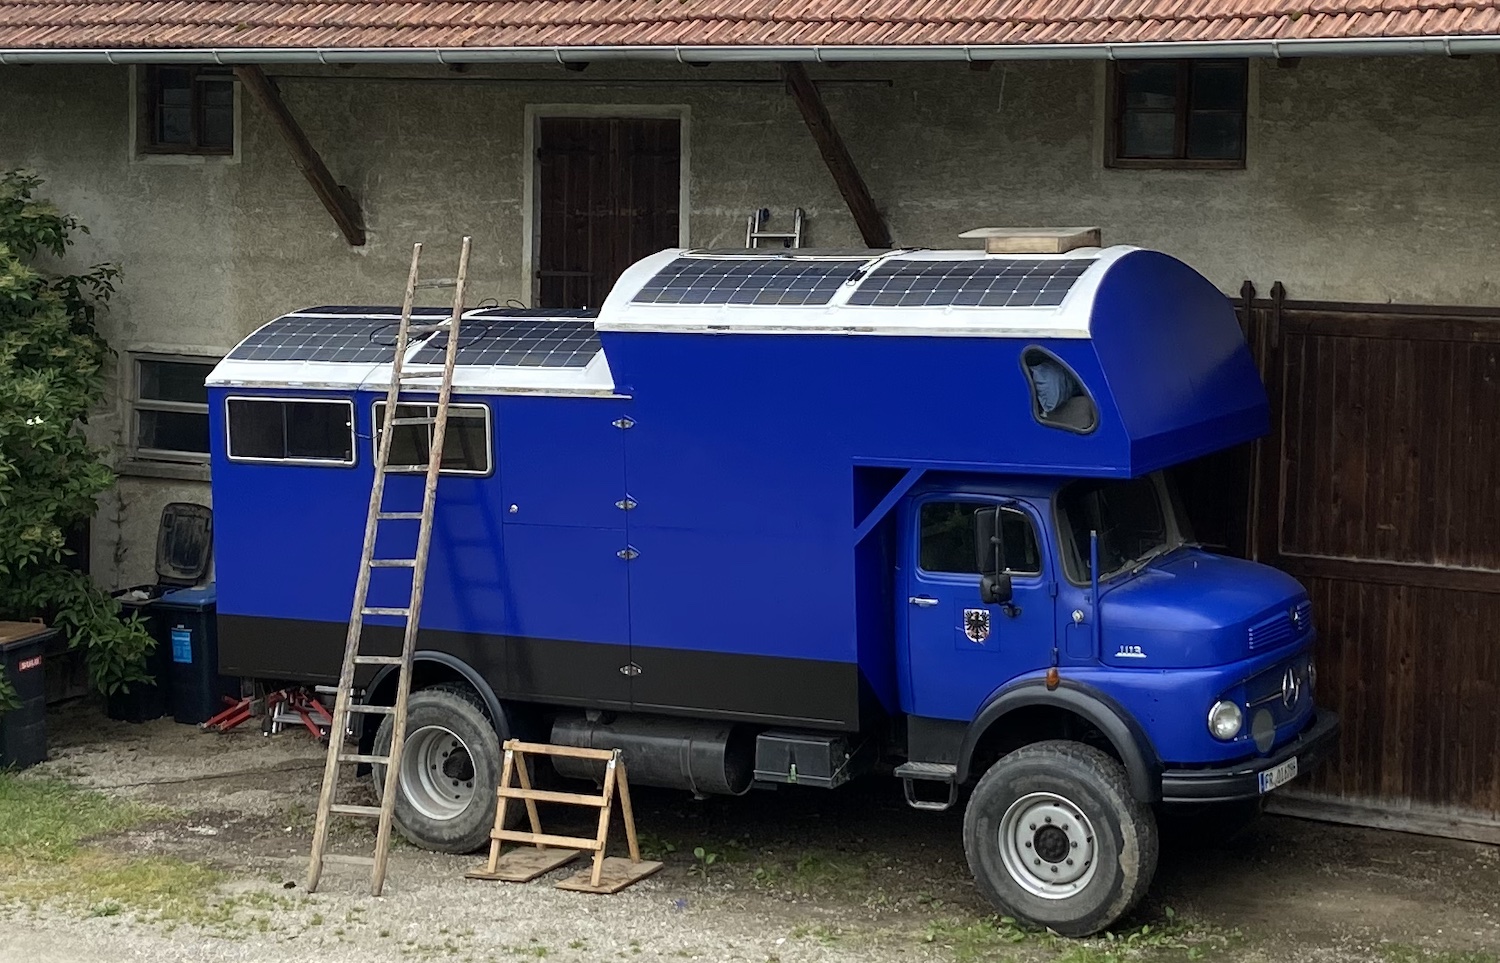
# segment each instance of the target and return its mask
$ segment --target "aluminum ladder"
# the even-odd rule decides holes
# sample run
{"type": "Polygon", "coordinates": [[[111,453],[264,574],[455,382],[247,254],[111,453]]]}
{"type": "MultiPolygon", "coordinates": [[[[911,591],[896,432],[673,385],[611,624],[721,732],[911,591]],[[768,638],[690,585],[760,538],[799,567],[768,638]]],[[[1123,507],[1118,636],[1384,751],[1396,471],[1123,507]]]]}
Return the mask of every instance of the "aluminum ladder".
{"type": "Polygon", "coordinates": [[[307,884],[308,892],[316,891],[325,864],[371,866],[371,892],[378,897],[383,890],[400,766],[406,730],[412,661],[419,623],[454,372],[470,250],[471,237],[463,238],[456,278],[423,282],[419,278],[422,243],[414,245],[377,449],[363,545],[333,715],[313,837],[307,884]],[[385,485],[395,428],[410,425],[431,426],[430,434],[421,511],[391,511],[384,506],[385,485]],[[334,814],[378,819],[373,856],[328,853],[330,818],[334,814]],[[337,802],[341,768],[344,763],[367,763],[385,768],[380,806],[355,805],[337,802]],[[346,749],[343,738],[352,713],[393,716],[393,731],[387,754],[363,754],[346,749]],[[397,690],[393,707],[353,702],[355,674],[361,667],[396,666],[397,690]],[[368,604],[371,578],[374,569],[410,569],[412,590],[406,607],[373,607],[368,604]],[[362,649],[366,616],[392,616],[405,621],[400,655],[369,654],[362,649]],[[453,287],[453,311],[447,321],[413,330],[411,321],[414,299],[419,288],[453,287]],[[415,558],[375,558],[375,546],[383,522],[419,522],[415,558]],[[407,370],[403,365],[412,337],[430,334],[436,329],[446,331],[446,352],[441,370],[407,370]],[[440,379],[436,404],[403,401],[401,396],[415,390],[430,390],[433,379],[440,379]],[[399,408],[416,405],[431,409],[431,414],[423,417],[398,417],[399,408]]]}

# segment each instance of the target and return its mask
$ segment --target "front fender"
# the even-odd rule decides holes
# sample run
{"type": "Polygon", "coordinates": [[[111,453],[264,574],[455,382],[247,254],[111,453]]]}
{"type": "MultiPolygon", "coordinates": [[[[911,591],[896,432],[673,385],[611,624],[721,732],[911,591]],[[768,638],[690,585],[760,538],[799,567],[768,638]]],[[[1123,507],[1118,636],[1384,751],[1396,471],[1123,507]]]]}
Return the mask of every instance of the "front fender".
{"type": "Polygon", "coordinates": [[[960,750],[958,780],[968,779],[974,753],[982,737],[996,724],[1003,725],[1005,716],[1018,709],[1040,706],[1065,710],[1085,720],[1104,734],[1125,766],[1133,796],[1141,802],[1152,803],[1161,799],[1162,765],[1149,739],[1137,721],[1107,694],[1093,687],[1062,679],[1057,688],[1049,690],[1042,678],[1014,682],[993,695],[969,725],[960,750]]]}

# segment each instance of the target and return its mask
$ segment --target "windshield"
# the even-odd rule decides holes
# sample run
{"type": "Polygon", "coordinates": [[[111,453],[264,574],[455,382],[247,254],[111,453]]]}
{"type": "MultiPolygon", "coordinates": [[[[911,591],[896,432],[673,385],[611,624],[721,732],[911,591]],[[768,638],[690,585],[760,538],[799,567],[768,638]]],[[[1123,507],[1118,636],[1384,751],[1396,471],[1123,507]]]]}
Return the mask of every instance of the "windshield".
{"type": "Polygon", "coordinates": [[[1093,480],[1076,482],[1063,488],[1058,497],[1059,519],[1066,550],[1065,554],[1070,577],[1079,582],[1090,581],[1090,534],[1097,530],[1100,580],[1135,567],[1183,543],[1179,529],[1171,522],[1170,509],[1164,504],[1164,491],[1156,475],[1129,480],[1093,480]]]}

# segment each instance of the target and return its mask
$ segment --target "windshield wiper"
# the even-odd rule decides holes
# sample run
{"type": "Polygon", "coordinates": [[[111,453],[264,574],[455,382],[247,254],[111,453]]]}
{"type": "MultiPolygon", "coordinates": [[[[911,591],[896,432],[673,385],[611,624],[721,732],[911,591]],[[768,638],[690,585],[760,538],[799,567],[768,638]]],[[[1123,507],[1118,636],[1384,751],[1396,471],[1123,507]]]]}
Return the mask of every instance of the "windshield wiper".
{"type": "Polygon", "coordinates": [[[1183,543],[1169,546],[1164,544],[1154,549],[1141,558],[1130,570],[1131,575],[1137,574],[1145,568],[1150,562],[1163,555],[1180,547],[1183,543]]]}

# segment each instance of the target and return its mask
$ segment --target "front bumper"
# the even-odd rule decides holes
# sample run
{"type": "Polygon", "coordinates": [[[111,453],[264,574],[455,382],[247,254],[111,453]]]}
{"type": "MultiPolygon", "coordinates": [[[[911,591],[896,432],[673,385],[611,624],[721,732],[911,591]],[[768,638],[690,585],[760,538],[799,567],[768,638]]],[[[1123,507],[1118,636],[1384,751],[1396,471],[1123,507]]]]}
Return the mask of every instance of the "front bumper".
{"type": "Polygon", "coordinates": [[[1329,754],[1337,742],[1340,726],[1337,714],[1326,710],[1318,710],[1311,725],[1296,738],[1279,749],[1272,755],[1216,768],[1196,769],[1165,769],[1161,778],[1163,802],[1220,802],[1260,796],[1259,774],[1296,757],[1299,776],[1310,772],[1316,764],[1329,754]]]}

